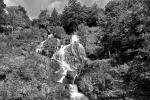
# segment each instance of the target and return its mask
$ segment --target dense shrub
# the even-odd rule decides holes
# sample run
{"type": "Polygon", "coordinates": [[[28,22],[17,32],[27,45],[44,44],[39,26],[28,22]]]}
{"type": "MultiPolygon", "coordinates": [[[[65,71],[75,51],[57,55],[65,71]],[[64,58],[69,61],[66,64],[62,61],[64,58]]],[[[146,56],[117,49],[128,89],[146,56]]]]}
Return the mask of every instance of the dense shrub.
{"type": "Polygon", "coordinates": [[[106,61],[100,61],[96,60],[91,62],[86,65],[84,70],[82,70],[78,80],[77,79],[77,83],[79,86],[79,90],[83,92],[86,95],[92,100],[97,100],[101,98],[107,94],[104,92],[110,92],[108,91],[113,90],[113,78],[109,72],[110,72],[109,69],[111,68],[110,64],[106,61]]]}
{"type": "Polygon", "coordinates": [[[27,53],[31,52],[35,52],[35,49],[39,42],[40,42],[44,39],[45,39],[47,35],[45,31],[44,30],[40,30],[37,28],[29,28],[31,29],[26,29],[18,31],[14,31],[12,32],[8,35],[1,35],[0,39],[1,43],[1,53],[4,54],[17,54],[17,55],[19,54],[20,55],[26,52],[27,53]]]}
{"type": "Polygon", "coordinates": [[[51,58],[56,51],[60,45],[59,42],[60,40],[56,39],[58,38],[51,37],[53,38],[50,38],[44,42],[42,52],[41,54],[47,56],[51,58]]]}
{"type": "Polygon", "coordinates": [[[53,27],[55,26],[50,26],[49,28],[48,26],[49,33],[54,35],[55,39],[56,38],[62,39],[66,34],[65,31],[63,27],[57,26],[53,27]]]}
{"type": "Polygon", "coordinates": [[[4,10],[6,6],[4,3],[4,0],[1,0],[0,3],[0,20],[1,18],[0,23],[0,33],[4,31],[2,26],[6,23],[5,20],[5,11],[4,10]]]}
{"type": "Polygon", "coordinates": [[[10,6],[6,8],[6,9],[8,13],[6,15],[7,21],[6,19],[7,24],[12,26],[13,30],[18,30],[28,27],[29,28],[31,24],[30,20],[27,14],[27,12],[24,7],[20,6],[10,6]]]}
{"type": "Polygon", "coordinates": [[[43,39],[45,39],[46,35],[47,35],[46,32],[47,31],[45,31],[41,29],[41,30],[37,28],[31,28],[29,29],[25,29],[21,31],[16,31],[16,34],[15,32],[12,34],[17,35],[16,38],[16,39],[20,40],[29,41],[37,41],[37,42],[43,39]]]}
{"type": "Polygon", "coordinates": [[[127,91],[132,91],[135,96],[136,99],[139,100],[138,98],[141,98],[141,100],[144,100],[144,98],[149,98],[149,94],[150,88],[148,84],[150,84],[150,76],[149,78],[150,73],[149,72],[150,70],[149,65],[150,67],[149,62],[144,62],[137,59],[138,60],[136,60],[132,62],[131,63],[130,65],[131,67],[125,75],[124,78],[126,85],[129,90],[127,91]]]}
{"type": "MultiPolygon", "coordinates": [[[[70,82],[72,73],[70,71],[65,79],[64,79],[66,83],[62,84],[57,84],[56,81],[62,76],[54,72],[61,68],[57,61],[49,59],[56,51],[61,44],[65,45],[70,43],[71,35],[66,35],[74,33],[80,36],[80,43],[84,46],[87,57],[87,62],[79,74],[75,82],[79,87],[80,92],[82,92],[90,98],[90,100],[97,100],[101,99],[108,100],[109,97],[124,97],[124,95],[133,97],[137,100],[149,100],[150,82],[149,66],[150,54],[150,37],[149,33],[150,13],[149,0],[112,0],[107,4],[103,10],[101,9],[95,4],[91,7],[82,6],[77,0],[69,0],[68,4],[61,15],[54,9],[50,17],[47,9],[41,11],[38,19],[33,20],[31,27],[30,25],[30,21],[24,8],[20,6],[16,7],[9,7],[5,10],[8,10],[9,14],[7,14],[6,20],[0,20],[0,32],[3,31],[1,26],[9,30],[7,32],[0,34],[0,99],[23,99],[28,100],[31,98],[34,100],[55,100],[69,100],[69,94],[64,85],[65,84],[70,82]],[[43,40],[47,41],[43,44],[43,49],[42,54],[48,57],[44,57],[39,54],[35,54],[35,49],[43,40]],[[52,34],[55,36],[47,40],[47,34],[52,34]],[[108,61],[107,59],[111,59],[110,64],[108,61]],[[60,43],[57,42],[59,38],[60,43]],[[103,59],[105,60],[98,60],[103,59]]],[[[0,2],[0,19],[3,19],[5,15],[4,10],[5,6],[2,0],[0,2]]],[[[72,61],[68,57],[70,65],[72,65],[72,61]]],[[[80,65],[79,60],[76,64],[80,65]]]]}
{"type": "Polygon", "coordinates": [[[101,45],[101,40],[103,36],[104,32],[98,27],[89,27],[82,24],[78,26],[78,30],[77,33],[80,37],[80,43],[85,47],[86,53],[88,57],[88,58],[93,59],[97,59],[104,58],[104,53],[103,55],[104,49],[104,48],[102,44],[101,45]]]}
{"type": "Polygon", "coordinates": [[[67,94],[68,95],[67,91],[64,86],[57,83],[56,82],[58,79],[57,75],[54,72],[58,70],[59,66],[56,61],[51,60],[45,57],[38,55],[31,55],[29,56],[14,56],[4,57],[0,59],[0,71],[1,69],[0,76],[0,85],[1,83],[0,90],[0,97],[5,99],[8,98],[8,99],[19,98],[23,100],[27,99],[31,99],[33,100],[36,98],[41,98],[46,99],[46,97],[49,98],[52,94],[52,98],[60,98],[57,100],[63,100],[68,97],[67,94]],[[66,95],[65,92],[64,91],[66,91],[66,95]]]}

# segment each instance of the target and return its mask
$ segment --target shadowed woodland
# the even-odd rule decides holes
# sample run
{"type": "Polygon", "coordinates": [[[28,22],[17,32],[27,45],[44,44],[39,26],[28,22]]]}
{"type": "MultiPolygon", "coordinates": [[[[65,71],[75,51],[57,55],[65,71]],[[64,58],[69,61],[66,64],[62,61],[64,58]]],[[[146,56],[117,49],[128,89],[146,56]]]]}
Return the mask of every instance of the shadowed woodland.
{"type": "Polygon", "coordinates": [[[30,19],[27,12],[23,6],[12,6],[6,7],[3,0],[0,0],[0,100],[69,100],[69,92],[66,83],[72,80],[71,73],[68,74],[63,85],[56,82],[56,81],[60,75],[54,73],[60,65],[50,57],[56,52],[60,45],[66,45],[70,43],[71,36],[75,33],[80,37],[80,43],[84,46],[87,58],[90,59],[85,64],[75,82],[78,86],[78,90],[81,92],[91,100],[149,100],[150,96],[150,32],[150,0],[111,0],[103,9],[94,4],[90,7],[83,5],[76,0],[69,0],[67,5],[64,8],[61,14],[54,8],[51,14],[47,9],[42,10],[38,17],[34,19],[30,19]],[[43,46],[42,51],[38,55],[35,50],[40,43],[47,39],[43,46]],[[49,34],[53,34],[53,38],[46,39],[49,34]],[[57,42],[58,39],[60,42],[58,46],[57,42]]]}

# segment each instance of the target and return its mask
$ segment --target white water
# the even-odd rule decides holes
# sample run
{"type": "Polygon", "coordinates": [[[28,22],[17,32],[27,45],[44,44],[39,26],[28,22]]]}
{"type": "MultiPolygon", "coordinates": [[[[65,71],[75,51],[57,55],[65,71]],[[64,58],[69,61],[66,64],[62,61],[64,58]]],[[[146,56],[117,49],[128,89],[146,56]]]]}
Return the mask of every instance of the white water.
{"type": "MultiPolygon", "coordinates": [[[[62,45],[60,49],[53,55],[52,59],[53,59],[57,60],[60,64],[61,68],[62,66],[63,72],[61,73],[62,75],[62,77],[56,82],[63,83],[63,81],[66,76],[68,71],[76,71],[77,67],[76,66],[72,66],[68,64],[70,63],[67,63],[65,59],[65,55],[67,52],[67,50],[65,50],[71,46],[72,49],[71,49],[75,56],[76,54],[76,53],[73,48],[73,47],[75,44],[75,43],[79,45],[78,48],[81,48],[78,50],[82,50],[78,52],[82,52],[85,53],[85,49],[84,48],[79,42],[79,37],[77,35],[73,35],[71,39],[71,40],[70,44],[64,46],[62,45]]],[[[74,81],[77,75],[75,75],[74,78],[73,83],[69,85],[70,95],[70,99],[73,100],[89,100],[85,95],[79,92],[78,91],[77,85],[74,84],[74,81]]],[[[81,55],[79,56],[84,56],[84,55],[85,54],[81,55]]],[[[83,57],[85,58],[87,57],[83,57]]]]}
{"type": "Polygon", "coordinates": [[[40,43],[36,48],[36,53],[38,53],[42,52],[44,43],[49,39],[54,36],[52,35],[54,34],[50,34],[49,36],[48,34],[48,38],[40,43]]]}
{"type": "MultiPolygon", "coordinates": [[[[60,49],[53,55],[52,59],[53,59],[57,60],[60,64],[60,65],[63,70],[64,71],[60,74],[62,74],[62,78],[56,82],[64,83],[63,82],[63,80],[66,76],[68,71],[75,71],[77,68],[74,66],[70,66],[65,60],[65,54],[67,53],[66,49],[70,47],[68,46],[71,46],[75,44],[76,43],[80,44],[79,45],[79,48],[85,49],[84,48],[79,42],[79,39],[77,35],[73,35],[71,39],[71,43],[67,45],[63,46],[63,44],[60,49]]],[[[72,50],[74,53],[75,54],[74,50],[72,48],[72,50]]],[[[77,76],[76,74],[74,78],[77,76]]]]}
{"type": "Polygon", "coordinates": [[[61,46],[61,48],[53,55],[52,59],[53,59],[57,60],[60,64],[60,65],[63,70],[64,71],[60,74],[62,74],[62,78],[56,82],[64,83],[63,82],[63,80],[66,76],[68,71],[73,71],[75,70],[71,68],[69,64],[64,61],[65,59],[64,54],[65,56],[65,49],[71,44],[65,46],[61,46]]]}
{"type": "Polygon", "coordinates": [[[72,44],[76,42],[79,42],[79,37],[76,35],[72,35],[71,42],[72,44]]]}
{"type": "Polygon", "coordinates": [[[73,100],[89,100],[85,95],[79,92],[78,91],[77,85],[73,84],[71,84],[69,85],[70,93],[70,99],[73,100]]]}
{"type": "Polygon", "coordinates": [[[4,10],[7,15],[9,14],[8,10],[5,8],[4,10]]]}
{"type": "MultiPolygon", "coordinates": [[[[63,83],[63,81],[66,76],[68,71],[76,71],[77,67],[76,66],[72,66],[68,63],[66,61],[65,56],[68,51],[67,50],[70,46],[71,48],[73,49],[71,49],[75,56],[76,54],[76,53],[73,48],[73,46],[76,44],[78,44],[79,52],[82,52],[79,54],[84,54],[79,56],[84,56],[84,57],[82,58],[87,58],[84,55],[85,55],[85,50],[83,46],[81,46],[83,45],[79,43],[79,37],[77,35],[73,35],[71,39],[71,40],[70,44],[66,45],[61,45],[60,49],[55,52],[51,59],[53,59],[59,62],[60,64],[61,69],[63,69],[63,71],[61,73],[62,77],[56,82],[63,83]]],[[[69,85],[70,95],[70,100],[90,100],[85,96],[83,96],[85,95],[79,92],[78,91],[77,85],[74,84],[74,81],[77,75],[75,75],[74,78],[73,83],[69,85]]],[[[36,50],[37,53],[41,52],[43,48],[43,44],[48,40],[46,40],[42,42],[41,41],[40,46],[39,44],[36,50]]],[[[48,39],[52,37],[54,35],[50,35],[49,37],[48,35],[48,39]]],[[[60,72],[59,70],[54,73],[56,73],[60,72]]]]}

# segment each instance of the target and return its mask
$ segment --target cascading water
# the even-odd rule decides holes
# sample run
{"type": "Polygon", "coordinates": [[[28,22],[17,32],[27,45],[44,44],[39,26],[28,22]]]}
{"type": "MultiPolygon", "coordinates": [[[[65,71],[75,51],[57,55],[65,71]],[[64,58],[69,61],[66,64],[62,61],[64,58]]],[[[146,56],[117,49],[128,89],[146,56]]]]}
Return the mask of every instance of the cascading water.
{"type": "MultiPolygon", "coordinates": [[[[60,64],[60,65],[63,70],[63,72],[61,72],[62,76],[62,78],[57,82],[63,83],[63,80],[67,74],[68,71],[74,71],[74,72],[78,69],[82,69],[82,67],[83,67],[81,63],[82,63],[84,62],[80,60],[84,60],[86,54],[85,53],[84,47],[79,43],[79,40],[77,35],[73,35],[71,41],[71,43],[67,45],[63,46],[61,46],[61,48],[55,53],[54,54],[52,58],[52,59],[57,60],[60,64]]],[[[75,81],[75,77],[78,75],[75,75],[74,78],[75,81]]]]}
{"type": "Polygon", "coordinates": [[[51,35],[48,35],[48,38],[40,43],[37,47],[36,49],[36,53],[39,53],[43,50],[43,46],[46,41],[52,37],[53,37],[53,34],[49,34],[51,35]]]}
{"type": "Polygon", "coordinates": [[[42,51],[43,44],[47,41],[45,40],[43,41],[38,45],[36,49],[36,53],[38,53],[42,51]]]}
{"type": "MultiPolygon", "coordinates": [[[[61,69],[57,71],[54,73],[59,73],[61,74],[61,78],[57,80],[59,81],[56,82],[63,83],[64,79],[66,78],[67,74],[68,71],[73,72],[75,72],[75,75],[73,76],[73,80],[71,84],[69,84],[70,95],[70,99],[73,100],[90,100],[85,96],[83,96],[85,95],[79,92],[78,91],[77,86],[74,82],[78,74],[77,75],[77,70],[79,70],[83,68],[85,66],[83,65],[85,60],[86,60],[86,56],[84,47],[79,42],[79,37],[76,35],[72,35],[72,38],[70,44],[66,45],[61,45],[60,49],[57,50],[53,55],[51,59],[53,59],[57,61],[58,62],[59,62],[61,68],[59,68],[61,69]]],[[[37,53],[41,51],[44,43],[46,40],[42,42],[41,43],[37,49],[36,51],[37,53]]],[[[50,38],[53,36],[48,36],[48,38],[50,38]]]]}
{"type": "Polygon", "coordinates": [[[79,92],[78,91],[77,85],[73,84],[71,84],[69,85],[70,93],[70,100],[89,100],[85,95],[79,92]]]}
{"type": "Polygon", "coordinates": [[[57,60],[60,64],[60,65],[63,70],[62,73],[61,71],[62,77],[56,82],[63,83],[63,81],[66,76],[68,71],[71,71],[76,72],[75,76],[74,74],[74,79],[72,83],[73,84],[69,84],[70,96],[71,100],[88,100],[88,98],[83,94],[79,92],[78,93],[77,85],[74,84],[75,79],[77,75],[77,69],[82,69],[83,65],[83,61],[80,60],[85,60],[86,56],[84,48],[79,42],[79,39],[77,35],[73,35],[71,41],[71,43],[67,45],[63,46],[61,46],[61,48],[53,55],[52,59],[57,60]]]}

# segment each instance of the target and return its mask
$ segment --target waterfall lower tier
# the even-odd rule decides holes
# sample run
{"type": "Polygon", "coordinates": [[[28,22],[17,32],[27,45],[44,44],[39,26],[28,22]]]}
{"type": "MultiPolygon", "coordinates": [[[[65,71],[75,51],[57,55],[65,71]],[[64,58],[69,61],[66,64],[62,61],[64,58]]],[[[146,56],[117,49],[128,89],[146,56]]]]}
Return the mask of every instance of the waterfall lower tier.
{"type": "Polygon", "coordinates": [[[70,100],[89,100],[85,95],[79,92],[78,91],[77,85],[73,84],[71,84],[69,85],[70,93],[70,100]]]}

